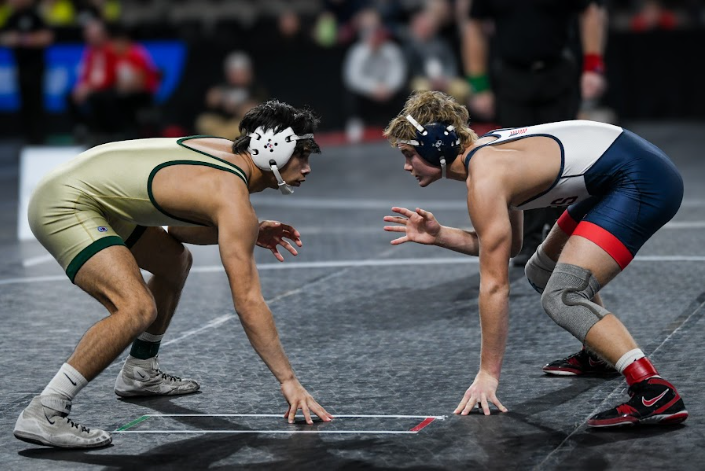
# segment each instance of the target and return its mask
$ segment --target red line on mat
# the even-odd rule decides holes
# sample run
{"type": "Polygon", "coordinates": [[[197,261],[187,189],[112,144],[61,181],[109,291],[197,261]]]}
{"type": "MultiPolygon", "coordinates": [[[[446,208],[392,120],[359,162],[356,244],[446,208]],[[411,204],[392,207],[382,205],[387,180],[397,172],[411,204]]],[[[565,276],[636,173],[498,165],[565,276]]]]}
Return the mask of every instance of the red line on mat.
{"type": "Polygon", "coordinates": [[[411,429],[409,430],[412,432],[418,432],[427,426],[435,420],[435,418],[433,417],[428,417],[420,423],[411,429]]]}

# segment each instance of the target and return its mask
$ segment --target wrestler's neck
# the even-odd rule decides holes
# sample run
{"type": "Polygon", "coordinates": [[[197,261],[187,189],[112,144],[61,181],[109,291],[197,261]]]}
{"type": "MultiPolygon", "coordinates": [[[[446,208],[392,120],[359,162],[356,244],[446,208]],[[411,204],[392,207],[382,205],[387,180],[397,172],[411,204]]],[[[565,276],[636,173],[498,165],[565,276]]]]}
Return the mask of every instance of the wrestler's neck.
{"type": "Polygon", "coordinates": [[[464,162],[467,155],[475,146],[471,145],[465,149],[463,153],[459,155],[447,169],[447,179],[455,180],[460,181],[466,181],[468,176],[468,172],[465,166],[464,162]]]}
{"type": "Polygon", "coordinates": [[[255,165],[249,154],[235,154],[232,159],[235,164],[243,168],[248,177],[248,189],[249,193],[257,193],[267,189],[274,189],[278,188],[276,179],[273,173],[264,171],[255,165]]]}

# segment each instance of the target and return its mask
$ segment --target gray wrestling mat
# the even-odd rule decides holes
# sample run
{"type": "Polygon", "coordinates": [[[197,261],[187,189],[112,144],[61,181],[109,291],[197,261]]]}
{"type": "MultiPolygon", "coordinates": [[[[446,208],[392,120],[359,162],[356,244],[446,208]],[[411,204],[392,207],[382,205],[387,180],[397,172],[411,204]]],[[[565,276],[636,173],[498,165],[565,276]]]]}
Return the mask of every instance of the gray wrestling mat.
{"type": "Polygon", "coordinates": [[[71,417],[86,425],[114,431],[112,447],[90,451],[54,450],[17,441],[11,434],[17,415],[53,376],[87,328],[105,315],[101,306],[70,283],[37,242],[19,243],[14,239],[17,195],[16,170],[10,158],[0,175],[0,259],[1,327],[0,332],[0,468],[33,470],[120,469],[440,469],[579,470],[704,469],[705,402],[703,391],[705,319],[705,135],[702,123],[681,126],[652,124],[628,127],[663,148],[675,161],[686,181],[686,199],[678,215],[647,244],[626,271],[602,291],[606,304],[621,318],[661,372],[679,388],[691,416],[682,426],[587,430],[585,420],[596,411],[624,401],[627,387],[622,379],[547,377],[540,369],[547,362],[577,351],[579,343],[549,320],[520,269],[512,268],[511,327],[498,396],[510,412],[459,417],[451,414],[478,370],[480,338],[477,307],[478,260],[440,249],[407,244],[392,248],[382,220],[393,204],[430,209],[443,224],[469,226],[462,183],[443,181],[423,190],[402,169],[403,157],[384,143],[331,148],[312,158],[313,174],[290,199],[271,192],[252,197],[260,219],[279,219],[301,230],[304,245],[299,256],[280,264],[266,250],[256,249],[264,295],[273,310],[284,346],[302,383],[337,419],[329,424],[287,424],[281,416],[287,408],[275,380],[250,347],[232,307],[229,289],[215,248],[193,247],[195,264],[173,322],[162,343],[160,358],[164,371],[198,379],[202,391],[190,396],[120,401],[112,391],[119,360],[98,377],[76,399],[71,417]]]}

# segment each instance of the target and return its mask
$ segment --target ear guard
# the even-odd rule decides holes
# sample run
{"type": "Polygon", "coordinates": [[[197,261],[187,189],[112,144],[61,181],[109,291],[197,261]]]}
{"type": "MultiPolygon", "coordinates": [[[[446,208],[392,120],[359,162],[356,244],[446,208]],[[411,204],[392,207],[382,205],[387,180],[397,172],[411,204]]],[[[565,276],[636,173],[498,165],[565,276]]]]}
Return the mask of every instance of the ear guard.
{"type": "Polygon", "coordinates": [[[295,191],[282,179],[279,169],[284,167],[289,161],[293,155],[296,145],[296,141],[304,139],[313,139],[313,134],[309,133],[301,136],[296,135],[291,127],[275,133],[274,129],[264,129],[261,125],[253,132],[249,134],[250,142],[248,149],[252,159],[256,166],[263,170],[273,172],[277,180],[280,191],[285,195],[291,194],[295,191]]]}
{"type": "Polygon", "coordinates": [[[459,152],[460,142],[454,127],[451,125],[446,125],[442,123],[432,123],[422,126],[410,115],[406,115],[406,119],[416,128],[416,140],[399,140],[397,144],[405,144],[414,146],[417,152],[425,161],[434,166],[441,167],[442,171],[442,178],[446,178],[446,169],[457,157],[459,152]]]}

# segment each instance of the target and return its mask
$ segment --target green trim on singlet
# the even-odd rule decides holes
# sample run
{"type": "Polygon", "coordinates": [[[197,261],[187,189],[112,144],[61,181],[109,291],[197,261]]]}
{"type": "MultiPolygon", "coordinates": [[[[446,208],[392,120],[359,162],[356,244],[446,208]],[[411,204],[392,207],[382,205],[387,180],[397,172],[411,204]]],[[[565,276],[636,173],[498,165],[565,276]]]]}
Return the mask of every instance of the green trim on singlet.
{"type": "Polygon", "coordinates": [[[187,140],[202,138],[227,139],[222,137],[206,135],[195,135],[193,136],[189,136],[183,137],[177,140],[177,144],[191,151],[210,157],[223,163],[234,168],[242,173],[242,177],[246,185],[248,184],[247,174],[239,167],[232,163],[208,153],[191,147],[184,143],[187,140]]]}
{"type": "Polygon", "coordinates": [[[209,163],[189,160],[178,160],[174,161],[165,162],[155,167],[150,173],[147,184],[148,195],[151,202],[156,209],[166,216],[176,220],[200,226],[206,226],[203,223],[192,221],[172,215],[163,209],[156,201],[153,194],[152,187],[153,180],[159,170],[166,167],[176,165],[197,165],[209,167],[234,174],[243,180],[247,184],[246,178],[238,172],[209,163]]]}
{"type": "Polygon", "coordinates": [[[125,241],[126,246],[131,249],[136,243],[144,233],[148,227],[137,225],[133,231],[130,235],[125,241]]]}
{"type": "Polygon", "coordinates": [[[125,244],[122,238],[118,236],[107,236],[95,241],[86,247],[73,258],[66,269],[66,273],[72,283],[74,283],[74,280],[80,268],[93,256],[100,251],[108,247],[116,245],[125,245],[125,244]]]}

